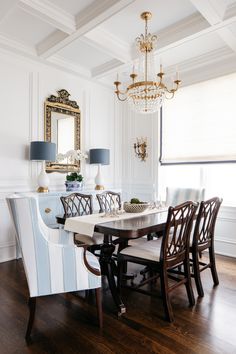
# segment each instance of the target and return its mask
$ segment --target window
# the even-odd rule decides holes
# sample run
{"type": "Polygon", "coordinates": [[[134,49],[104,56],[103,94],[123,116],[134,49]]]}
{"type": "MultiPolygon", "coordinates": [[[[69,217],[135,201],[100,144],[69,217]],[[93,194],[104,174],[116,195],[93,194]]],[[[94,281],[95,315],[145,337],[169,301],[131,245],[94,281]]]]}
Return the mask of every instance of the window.
{"type": "Polygon", "coordinates": [[[212,80],[190,86],[180,90],[172,101],[167,101],[162,113],[162,137],[160,153],[159,182],[159,193],[163,200],[165,197],[165,190],[166,186],[200,188],[205,188],[206,192],[206,198],[210,198],[216,196],[223,197],[223,205],[236,206],[236,187],[235,187],[236,175],[236,92],[234,88],[236,85],[236,74],[232,74],[212,80]]]}
{"type": "Polygon", "coordinates": [[[167,101],[162,110],[161,133],[162,140],[161,145],[161,153],[160,160],[161,164],[196,163],[223,162],[236,161],[236,74],[233,74],[203,82],[180,89],[173,100],[167,101]]]}
{"type": "Polygon", "coordinates": [[[159,171],[159,184],[158,199],[165,200],[166,187],[195,188],[205,188],[205,197],[206,199],[217,196],[223,198],[223,204],[229,206],[236,206],[236,189],[235,185],[236,177],[236,163],[220,164],[199,165],[201,164],[193,165],[169,165],[160,166],[159,171]]]}

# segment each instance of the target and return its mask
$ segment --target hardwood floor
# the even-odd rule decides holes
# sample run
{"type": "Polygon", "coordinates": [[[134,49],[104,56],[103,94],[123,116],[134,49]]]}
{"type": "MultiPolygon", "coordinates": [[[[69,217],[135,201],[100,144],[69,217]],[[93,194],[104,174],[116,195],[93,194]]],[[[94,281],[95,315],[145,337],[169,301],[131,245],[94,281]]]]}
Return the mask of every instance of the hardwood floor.
{"type": "MultiPolygon", "coordinates": [[[[236,259],[221,256],[217,256],[217,265],[220,284],[217,288],[212,288],[212,281],[209,270],[202,273],[205,296],[201,299],[197,299],[195,307],[189,309],[185,288],[181,287],[172,293],[172,302],[175,319],[174,323],[170,324],[164,320],[162,303],[159,298],[153,298],[126,290],[122,293],[128,311],[124,318],[117,319],[109,290],[103,290],[104,324],[103,332],[98,329],[94,294],[90,295],[87,301],[71,294],[43,297],[38,300],[35,324],[32,333],[32,343],[27,346],[24,337],[28,317],[27,298],[28,294],[25,276],[21,261],[12,261],[0,264],[0,354],[15,354],[34,353],[60,354],[85,353],[91,354],[102,353],[182,353],[186,354],[197,353],[202,354],[219,353],[223,354],[236,353],[236,259]]],[[[194,291],[197,297],[196,287],[194,291]]]]}

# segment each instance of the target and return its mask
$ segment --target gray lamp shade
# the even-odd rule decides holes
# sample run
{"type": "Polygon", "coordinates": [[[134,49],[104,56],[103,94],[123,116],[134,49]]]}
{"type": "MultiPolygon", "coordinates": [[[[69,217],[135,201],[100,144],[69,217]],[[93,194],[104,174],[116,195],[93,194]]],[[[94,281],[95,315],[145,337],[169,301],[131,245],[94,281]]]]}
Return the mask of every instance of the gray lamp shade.
{"type": "Polygon", "coordinates": [[[90,149],[90,164],[96,164],[109,165],[110,161],[110,150],[108,149],[96,148],[98,149],[90,149]]]}
{"type": "Polygon", "coordinates": [[[42,141],[32,141],[30,145],[30,160],[41,161],[39,160],[51,161],[55,161],[56,159],[56,144],[54,143],[42,141]]]}

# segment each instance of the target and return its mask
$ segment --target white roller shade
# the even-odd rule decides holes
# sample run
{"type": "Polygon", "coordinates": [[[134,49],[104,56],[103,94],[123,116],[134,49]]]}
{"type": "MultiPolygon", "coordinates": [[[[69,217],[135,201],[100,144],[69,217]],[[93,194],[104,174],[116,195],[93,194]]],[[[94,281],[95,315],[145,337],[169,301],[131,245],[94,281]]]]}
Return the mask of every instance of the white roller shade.
{"type": "Polygon", "coordinates": [[[162,118],[162,130],[161,156],[160,160],[162,164],[177,163],[188,163],[236,161],[236,74],[231,74],[226,76],[210,80],[180,89],[172,100],[166,101],[163,107],[162,118]]]}

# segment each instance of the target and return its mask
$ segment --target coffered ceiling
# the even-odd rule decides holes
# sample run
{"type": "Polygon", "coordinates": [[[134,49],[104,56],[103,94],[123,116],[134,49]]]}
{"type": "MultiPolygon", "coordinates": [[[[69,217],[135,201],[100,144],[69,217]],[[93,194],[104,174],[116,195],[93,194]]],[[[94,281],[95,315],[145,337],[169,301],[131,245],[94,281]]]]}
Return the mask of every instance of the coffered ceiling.
{"type": "Polygon", "coordinates": [[[150,33],[157,33],[158,39],[155,60],[157,64],[162,61],[166,73],[171,76],[177,67],[186,83],[236,71],[236,1],[230,0],[65,0],[0,0],[0,48],[16,52],[28,57],[55,65],[69,71],[98,81],[111,87],[117,72],[125,78],[128,74],[133,63],[137,58],[137,53],[133,44],[135,38],[143,32],[145,23],[139,18],[142,11],[151,11],[153,15],[149,25],[150,33]]]}

